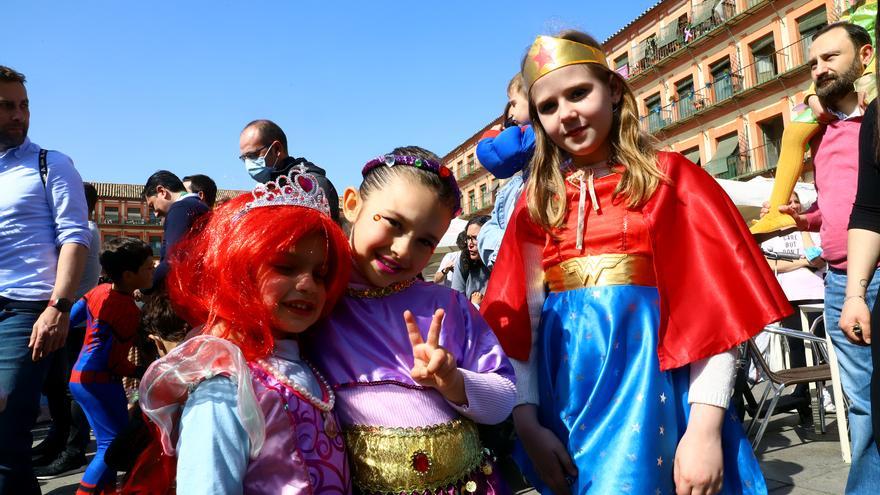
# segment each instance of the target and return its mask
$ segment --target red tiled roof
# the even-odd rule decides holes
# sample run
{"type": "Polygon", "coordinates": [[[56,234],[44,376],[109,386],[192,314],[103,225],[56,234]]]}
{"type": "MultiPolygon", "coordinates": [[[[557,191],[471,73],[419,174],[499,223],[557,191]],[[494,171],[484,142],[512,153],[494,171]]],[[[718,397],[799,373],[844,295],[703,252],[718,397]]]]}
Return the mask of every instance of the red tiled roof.
{"type": "MultiPolygon", "coordinates": [[[[112,198],[140,200],[143,185],[135,184],[124,184],[96,182],[90,182],[96,189],[99,198],[112,198]]],[[[224,200],[250,191],[219,189],[217,196],[217,200],[224,200]]]]}

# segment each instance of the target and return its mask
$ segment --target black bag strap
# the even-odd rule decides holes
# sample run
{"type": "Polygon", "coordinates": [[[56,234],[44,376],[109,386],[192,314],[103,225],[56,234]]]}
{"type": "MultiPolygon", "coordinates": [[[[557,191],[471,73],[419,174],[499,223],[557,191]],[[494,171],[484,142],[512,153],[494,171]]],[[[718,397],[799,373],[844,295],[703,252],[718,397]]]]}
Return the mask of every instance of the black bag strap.
{"type": "Polygon", "coordinates": [[[48,170],[47,157],[48,150],[42,148],[39,153],[39,171],[41,180],[45,189],[47,185],[48,170]]]}

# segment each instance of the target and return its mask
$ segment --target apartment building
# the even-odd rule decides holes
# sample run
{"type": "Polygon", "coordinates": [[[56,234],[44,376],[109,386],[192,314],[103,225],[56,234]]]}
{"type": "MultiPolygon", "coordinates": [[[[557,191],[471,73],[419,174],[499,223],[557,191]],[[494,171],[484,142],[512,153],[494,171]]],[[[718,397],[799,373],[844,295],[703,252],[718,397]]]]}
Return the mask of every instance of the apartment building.
{"type": "Polygon", "coordinates": [[[479,162],[476,156],[476,146],[483,134],[492,127],[502,123],[501,117],[498,117],[463,142],[442,158],[442,163],[452,170],[462,192],[462,218],[467,219],[479,215],[487,215],[491,213],[496,192],[507,181],[494,178],[479,162]]]}
{"type": "MultiPolygon", "coordinates": [[[[611,66],[628,80],[639,102],[642,128],[656,136],[663,148],[681,152],[719,178],[746,180],[758,175],[772,176],[776,167],[783,129],[797,113],[810,82],[808,55],[812,35],[828,23],[836,21],[851,2],[836,0],[662,0],[604,41],[611,66]]],[[[812,168],[808,159],[803,179],[812,179],[812,168]]]]}
{"type": "MultiPolygon", "coordinates": [[[[851,0],[660,0],[603,42],[610,67],[627,79],[638,101],[642,128],[656,137],[661,148],[680,152],[718,178],[744,180],[759,176],[773,177],[780,150],[783,129],[803,107],[802,102],[811,82],[808,55],[812,35],[829,23],[837,21],[855,2],[851,0]]],[[[495,179],[479,163],[475,155],[476,144],[486,130],[501,122],[500,117],[468,138],[443,158],[443,163],[453,170],[463,192],[463,219],[491,212],[495,192],[505,182],[495,179]]],[[[812,181],[812,165],[807,155],[802,180],[812,181]]]]}

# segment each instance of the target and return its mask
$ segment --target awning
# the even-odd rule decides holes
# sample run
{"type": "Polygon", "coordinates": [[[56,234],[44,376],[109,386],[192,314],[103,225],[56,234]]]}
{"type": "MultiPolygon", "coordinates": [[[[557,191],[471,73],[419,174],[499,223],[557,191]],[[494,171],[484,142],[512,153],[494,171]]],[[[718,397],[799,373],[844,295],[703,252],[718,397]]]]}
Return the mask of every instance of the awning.
{"type": "Polygon", "coordinates": [[[467,225],[467,221],[460,218],[454,218],[451,222],[447,231],[443,236],[435,249],[434,253],[431,257],[428,264],[422,272],[423,277],[428,281],[432,280],[433,275],[435,274],[444,255],[449,252],[459,250],[456,243],[459,233],[463,231],[467,225]]]}
{"type": "MultiPolygon", "coordinates": [[[[716,179],[734,203],[746,221],[757,219],[763,203],[769,200],[775,179],[756,177],[746,182],[721,179],[716,179]]],[[[794,188],[798,194],[803,208],[809,208],[815,201],[817,197],[814,185],[798,182],[794,188]]]]}
{"type": "Polygon", "coordinates": [[[713,2],[710,0],[706,0],[701,3],[693,7],[692,19],[691,24],[695,26],[711,18],[713,14],[713,2]]]}
{"type": "Polygon", "coordinates": [[[717,148],[716,152],[712,160],[706,163],[705,169],[713,176],[728,172],[728,158],[735,153],[738,147],[738,137],[734,135],[719,142],[717,148]]]}
{"type": "Polygon", "coordinates": [[[685,153],[684,156],[690,161],[698,165],[700,164],[700,152],[699,148],[697,148],[692,150],[685,153]]]}
{"type": "Polygon", "coordinates": [[[823,7],[812,12],[796,20],[798,27],[798,31],[802,34],[815,28],[822,27],[828,23],[828,19],[826,9],[823,7]]]}
{"type": "Polygon", "coordinates": [[[771,34],[757,41],[750,46],[752,53],[757,52],[774,44],[774,36],[771,34]]]}
{"type": "Polygon", "coordinates": [[[657,39],[657,47],[663,47],[676,41],[678,37],[678,24],[676,19],[659,30],[659,35],[657,39]]]}

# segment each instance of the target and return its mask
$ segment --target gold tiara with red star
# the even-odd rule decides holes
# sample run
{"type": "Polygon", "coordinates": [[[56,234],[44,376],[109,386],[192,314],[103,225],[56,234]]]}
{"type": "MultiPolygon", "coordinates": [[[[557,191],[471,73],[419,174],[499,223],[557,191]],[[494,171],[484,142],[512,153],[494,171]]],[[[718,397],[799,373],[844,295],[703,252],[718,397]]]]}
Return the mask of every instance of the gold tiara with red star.
{"type": "Polygon", "coordinates": [[[537,80],[550,72],[563,67],[576,64],[593,63],[608,68],[604,52],[599,49],[573,41],[547,36],[538,36],[528,52],[523,68],[522,73],[526,86],[530,89],[537,80]]]}

